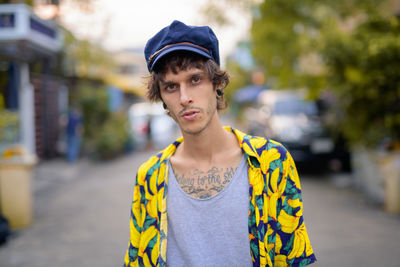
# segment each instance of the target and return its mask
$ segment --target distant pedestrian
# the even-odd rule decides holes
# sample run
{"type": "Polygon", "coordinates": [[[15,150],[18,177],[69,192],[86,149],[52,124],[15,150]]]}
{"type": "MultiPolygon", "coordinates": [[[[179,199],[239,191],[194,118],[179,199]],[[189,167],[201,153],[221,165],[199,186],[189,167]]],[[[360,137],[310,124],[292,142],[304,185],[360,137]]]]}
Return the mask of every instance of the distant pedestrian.
{"type": "Polygon", "coordinates": [[[148,41],[145,48],[145,56],[151,76],[148,86],[148,95],[151,101],[161,100],[166,111],[178,124],[183,136],[143,164],[137,172],[131,212],[129,247],[125,257],[125,266],[304,266],[316,261],[304,223],[300,182],[293,159],[287,150],[280,144],[270,139],[251,136],[231,127],[222,127],[218,111],[225,107],[224,90],[229,81],[228,73],[219,68],[218,39],[209,27],[188,26],[175,20],[171,25],[163,29],[148,41]]]}
{"type": "Polygon", "coordinates": [[[81,113],[76,109],[71,109],[68,113],[67,132],[67,158],[68,162],[72,163],[76,161],[78,158],[80,153],[80,149],[82,140],[83,124],[82,126],[83,121],[81,113]]]}
{"type": "Polygon", "coordinates": [[[146,149],[151,150],[149,149],[153,149],[152,131],[152,119],[153,121],[152,115],[149,115],[148,117],[146,129],[146,141],[147,141],[146,145],[146,149]]]}

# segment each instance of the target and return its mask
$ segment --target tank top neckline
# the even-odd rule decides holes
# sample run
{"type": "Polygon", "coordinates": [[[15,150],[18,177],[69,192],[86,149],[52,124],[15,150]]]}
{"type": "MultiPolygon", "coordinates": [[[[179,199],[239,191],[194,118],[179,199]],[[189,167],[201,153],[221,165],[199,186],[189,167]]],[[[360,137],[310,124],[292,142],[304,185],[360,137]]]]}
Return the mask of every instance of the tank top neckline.
{"type": "Polygon", "coordinates": [[[237,177],[240,171],[244,166],[242,166],[246,163],[245,156],[243,155],[239,164],[237,167],[233,176],[226,186],[219,192],[216,193],[216,194],[206,198],[200,198],[194,197],[185,192],[179,184],[174,173],[170,160],[168,160],[169,170],[171,173],[167,175],[173,178],[171,179],[174,184],[183,195],[183,196],[192,200],[199,201],[209,201],[213,199],[217,199],[223,196],[228,189],[237,179],[237,177]]]}

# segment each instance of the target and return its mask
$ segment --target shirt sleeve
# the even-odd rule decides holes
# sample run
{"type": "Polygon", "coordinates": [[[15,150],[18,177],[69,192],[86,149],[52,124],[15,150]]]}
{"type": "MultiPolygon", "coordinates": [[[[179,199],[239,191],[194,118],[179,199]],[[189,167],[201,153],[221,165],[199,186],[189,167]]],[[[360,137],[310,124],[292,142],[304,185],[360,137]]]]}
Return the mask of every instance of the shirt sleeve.
{"type": "Polygon", "coordinates": [[[143,223],[142,222],[141,199],[140,185],[138,183],[138,175],[136,178],[134,189],[133,198],[130,215],[130,239],[128,249],[125,255],[124,262],[124,267],[138,266],[138,251],[140,240],[140,235],[142,228],[143,223]]]}
{"type": "Polygon", "coordinates": [[[312,263],[316,261],[307,232],[303,216],[303,206],[300,182],[296,167],[292,157],[289,152],[286,151],[286,158],[283,162],[283,170],[282,174],[281,185],[284,189],[280,197],[279,203],[277,206],[277,220],[279,225],[276,237],[275,248],[275,266],[304,266],[312,263]]]}

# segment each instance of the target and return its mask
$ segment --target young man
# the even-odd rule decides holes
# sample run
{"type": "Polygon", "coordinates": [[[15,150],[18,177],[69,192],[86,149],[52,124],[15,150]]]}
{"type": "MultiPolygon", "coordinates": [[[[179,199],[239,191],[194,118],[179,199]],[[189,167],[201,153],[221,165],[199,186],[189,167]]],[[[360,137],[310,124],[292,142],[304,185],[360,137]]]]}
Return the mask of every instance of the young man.
{"type": "Polygon", "coordinates": [[[130,223],[130,243],[125,258],[125,266],[304,266],[316,261],[305,227],[302,214],[303,210],[299,178],[292,157],[282,145],[269,139],[250,136],[230,127],[222,127],[217,110],[224,108],[223,90],[229,81],[227,73],[219,68],[219,55],[217,38],[209,27],[187,26],[177,20],[148,40],[145,50],[145,56],[151,76],[148,87],[148,95],[151,101],[160,100],[168,113],[178,124],[182,133],[182,137],[142,165],[138,171],[135,184],[130,223]]]}

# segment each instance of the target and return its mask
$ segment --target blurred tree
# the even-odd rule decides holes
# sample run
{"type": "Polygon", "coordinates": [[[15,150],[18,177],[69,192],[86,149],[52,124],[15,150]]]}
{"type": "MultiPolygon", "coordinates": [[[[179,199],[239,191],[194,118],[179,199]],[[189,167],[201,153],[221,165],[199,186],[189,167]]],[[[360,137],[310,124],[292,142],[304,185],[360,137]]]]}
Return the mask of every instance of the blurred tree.
{"type": "Polygon", "coordinates": [[[344,31],[350,32],[363,16],[370,13],[375,12],[375,6],[382,1],[374,0],[340,0],[324,1],[302,0],[297,1],[293,0],[270,0],[262,2],[258,7],[258,15],[254,17],[252,27],[253,55],[264,68],[268,76],[273,76],[277,78],[277,82],[274,86],[281,87],[296,86],[302,81],[304,69],[308,69],[302,65],[304,57],[310,62],[310,55],[317,55],[314,59],[318,62],[319,52],[319,44],[322,39],[332,31],[339,27],[344,31]]]}
{"type": "Polygon", "coordinates": [[[22,3],[26,4],[30,6],[33,6],[34,4],[34,0],[0,0],[0,4],[13,4],[22,3]]]}
{"type": "Polygon", "coordinates": [[[94,11],[94,0],[54,0],[60,4],[64,4],[63,3],[69,2],[73,5],[74,5],[83,12],[90,13],[94,11]]]}
{"type": "Polygon", "coordinates": [[[97,135],[99,128],[109,116],[108,105],[108,100],[106,91],[103,85],[99,84],[95,86],[93,82],[87,81],[81,81],[79,85],[79,89],[77,98],[84,118],[84,134],[85,138],[89,141],[97,135]]]}
{"type": "Polygon", "coordinates": [[[125,152],[127,146],[130,141],[130,137],[128,127],[128,119],[126,113],[112,113],[108,108],[108,98],[107,93],[103,85],[100,83],[96,85],[93,81],[83,80],[80,83],[77,98],[78,103],[83,115],[84,121],[84,151],[96,159],[109,159],[125,152]]]}
{"type": "Polygon", "coordinates": [[[101,159],[124,152],[127,139],[121,140],[121,136],[125,137],[128,134],[126,128],[127,120],[123,120],[121,115],[119,116],[111,113],[108,109],[108,98],[106,89],[107,79],[114,71],[116,67],[112,54],[104,49],[99,45],[85,39],[81,40],[76,38],[71,31],[64,29],[64,48],[61,53],[59,62],[61,62],[59,71],[60,75],[70,79],[71,85],[69,105],[82,111],[84,126],[84,131],[83,148],[86,153],[95,158],[101,159]],[[119,125],[113,130],[114,125],[119,125]]]}
{"type": "Polygon", "coordinates": [[[295,53],[301,54],[302,47],[300,40],[305,38],[294,36],[296,30],[298,34],[304,36],[304,22],[310,25],[312,21],[306,14],[308,10],[307,6],[301,4],[305,1],[272,1],[266,1],[259,6],[260,16],[254,18],[252,26],[253,53],[254,57],[259,64],[263,66],[268,77],[274,77],[278,78],[283,87],[287,87],[292,82],[287,78],[295,75],[294,64],[296,57],[295,53]],[[300,23],[302,17],[306,18],[300,23]]]}
{"type": "Polygon", "coordinates": [[[236,118],[240,120],[242,113],[241,107],[236,104],[233,100],[233,96],[235,91],[248,85],[252,83],[251,78],[251,70],[246,69],[241,66],[237,60],[228,57],[226,69],[228,70],[230,77],[230,82],[225,90],[225,98],[229,104],[228,107],[233,113],[236,118]]]}
{"type": "Polygon", "coordinates": [[[343,111],[345,116],[337,123],[347,138],[353,143],[362,143],[368,146],[376,146],[386,139],[395,140],[400,140],[400,76],[398,72],[400,68],[400,20],[398,16],[385,16],[376,14],[368,16],[350,35],[345,35],[339,32],[325,38],[321,51],[328,70],[325,76],[327,86],[334,92],[339,102],[337,107],[343,111]]]}
{"type": "Polygon", "coordinates": [[[250,46],[249,42],[242,41],[238,43],[235,51],[227,58],[226,63],[226,67],[231,77],[229,85],[227,86],[226,95],[227,99],[230,100],[235,91],[252,83],[252,73],[254,68],[254,64],[250,52],[250,46]]]}
{"type": "Polygon", "coordinates": [[[84,79],[96,79],[105,81],[108,75],[112,73],[116,68],[116,63],[112,53],[104,49],[101,45],[86,39],[79,39],[69,30],[64,28],[63,32],[64,40],[64,48],[62,49],[60,62],[62,62],[61,71],[62,75],[68,77],[75,76],[84,79]]]}
{"type": "Polygon", "coordinates": [[[231,99],[232,96],[235,90],[239,89],[253,83],[251,77],[252,71],[244,68],[235,60],[228,59],[227,62],[227,68],[229,71],[230,77],[231,77],[229,85],[227,87],[226,93],[227,99],[231,99]]]}
{"type": "MultiPolygon", "coordinates": [[[[230,82],[225,92],[225,95],[228,102],[234,104],[231,100],[233,95],[236,90],[246,86],[252,84],[252,75],[253,71],[256,67],[254,64],[250,50],[251,44],[248,40],[238,41],[237,48],[226,60],[226,68],[231,77],[230,82]],[[246,59],[243,59],[243,55],[245,55],[246,59]]],[[[205,19],[205,23],[210,24],[214,24],[218,27],[226,27],[234,24],[232,16],[233,11],[234,11],[243,16],[247,16],[251,17],[252,12],[257,10],[255,9],[257,0],[208,0],[201,11],[205,19]]],[[[237,109],[235,113],[241,113],[237,109]]]]}
{"type": "Polygon", "coordinates": [[[400,109],[399,100],[400,90],[399,75],[394,74],[400,66],[399,18],[390,7],[387,1],[369,0],[334,0],[330,1],[292,0],[268,0],[259,5],[259,16],[254,17],[252,28],[253,54],[255,59],[264,69],[267,79],[277,81],[271,86],[280,87],[305,87],[313,89],[314,95],[318,95],[323,90],[331,90],[337,99],[338,116],[334,128],[341,130],[351,142],[375,146],[385,138],[400,139],[400,109]]]}
{"type": "Polygon", "coordinates": [[[208,24],[215,24],[219,26],[225,26],[229,25],[233,23],[231,18],[229,18],[230,13],[234,10],[238,10],[244,15],[247,13],[251,13],[251,11],[256,4],[257,0],[208,0],[205,4],[201,10],[201,12],[206,19],[208,24]],[[228,9],[231,12],[227,12],[228,9]]]}
{"type": "Polygon", "coordinates": [[[123,113],[111,113],[107,120],[105,120],[101,127],[98,131],[94,139],[96,150],[96,156],[98,159],[105,160],[114,158],[124,152],[131,141],[131,137],[129,133],[129,130],[127,114],[123,113]]]}
{"type": "MultiPolygon", "coordinates": [[[[318,61],[318,46],[322,36],[330,33],[338,22],[346,22],[350,18],[350,24],[358,14],[363,13],[371,7],[375,0],[352,0],[348,1],[344,0],[320,1],[305,0],[269,0],[261,3],[258,8],[257,16],[254,16],[251,30],[253,45],[253,56],[260,65],[264,67],[266,74],[273,81],[277,81],[271,86],[278,87],[298,87],[302,82],[304,67],[302,63],[305,56],[308,61],[313,54],[317,53],[317,57],[313,57],[318,61]]],[[[351,27],[351,25],[343,25],[343,27],[351,27]]]]}

